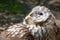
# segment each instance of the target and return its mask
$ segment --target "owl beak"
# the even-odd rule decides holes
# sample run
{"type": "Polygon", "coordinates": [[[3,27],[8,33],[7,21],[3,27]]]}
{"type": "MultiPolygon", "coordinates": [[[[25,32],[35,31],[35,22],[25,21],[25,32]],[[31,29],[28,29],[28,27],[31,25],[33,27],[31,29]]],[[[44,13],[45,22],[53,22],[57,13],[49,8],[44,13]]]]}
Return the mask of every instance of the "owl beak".
{"type": "Polygon", "coordinates": [[[28,14],[30,15],[28,16],[31,16],[32,18],[33,14],[32,12],[28,14]]]}

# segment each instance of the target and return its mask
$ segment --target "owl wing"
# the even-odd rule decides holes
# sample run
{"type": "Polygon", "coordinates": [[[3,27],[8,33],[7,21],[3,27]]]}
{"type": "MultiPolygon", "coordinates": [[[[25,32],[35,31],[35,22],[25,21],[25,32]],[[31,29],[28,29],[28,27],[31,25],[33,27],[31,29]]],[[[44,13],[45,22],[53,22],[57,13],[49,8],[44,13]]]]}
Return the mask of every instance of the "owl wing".
{"type": "Polygon", "coordinates": [[[22,24],[15,24],[15,25],[8,27],[7,31],[6,29],[7,37],[13,40],[27,40],[28,39],[29,31],[27,27],[26,29],[26,25],[22,24]]]}

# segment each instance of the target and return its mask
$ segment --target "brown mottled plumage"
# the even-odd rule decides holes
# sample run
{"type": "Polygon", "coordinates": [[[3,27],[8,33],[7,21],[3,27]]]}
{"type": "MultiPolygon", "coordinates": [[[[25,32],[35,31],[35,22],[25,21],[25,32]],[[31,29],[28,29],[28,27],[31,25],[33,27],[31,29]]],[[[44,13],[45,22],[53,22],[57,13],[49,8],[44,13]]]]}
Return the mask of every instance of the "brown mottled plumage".
{"type": "Polygon", "coordinates": [[[21,23],[19,23],[8,27],[8,29],[6,31],[2,32],[1,31],[0,40],[33,40],[33,37],[29,32],[28,28],[25,27],[27,26],[21,23]]]}

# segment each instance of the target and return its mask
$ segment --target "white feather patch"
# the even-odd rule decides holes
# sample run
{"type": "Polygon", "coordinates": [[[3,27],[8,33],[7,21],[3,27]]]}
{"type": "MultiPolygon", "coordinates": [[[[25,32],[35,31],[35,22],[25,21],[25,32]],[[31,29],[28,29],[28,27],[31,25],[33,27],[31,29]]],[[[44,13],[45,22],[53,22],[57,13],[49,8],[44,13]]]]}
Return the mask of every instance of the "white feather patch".
{"type": "Polygon", "coordinates": [[[28,27],[30,32],[31,30],[31,33],[33,36],[37,36],[38,38],[39,34],[42,38],[42,29],[44,34],[46,32],[45,27],[40,26],[38,25],[39,26],[33,25],[27,25],[27,29],[28,27]]]}

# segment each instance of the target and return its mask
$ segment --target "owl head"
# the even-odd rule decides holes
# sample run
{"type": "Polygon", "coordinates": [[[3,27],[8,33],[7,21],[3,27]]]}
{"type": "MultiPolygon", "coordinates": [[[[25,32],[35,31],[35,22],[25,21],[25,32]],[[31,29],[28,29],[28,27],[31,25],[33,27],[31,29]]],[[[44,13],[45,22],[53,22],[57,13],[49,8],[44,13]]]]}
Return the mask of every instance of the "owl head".
{"type": "Polygon", "coordinates": [[[47,20],[51,14],[51,11],[47,8],[43,6],[37,6],[33,8],[31,12],[32,14],[32,18],[34,21],[35,22],[43,22],[47,20]]]}
{"type": "Polygon", "coordinates": [[[28,14],[29,15],[25,17],[25,20],[30,20],[28,21],[26,22],[32,22],[30,21],[35,22],[43,22],[47,20],[51,14],[51,11],[49,9],[44,6],[38,6],[34,7],[30,13],[28,14]]]}

